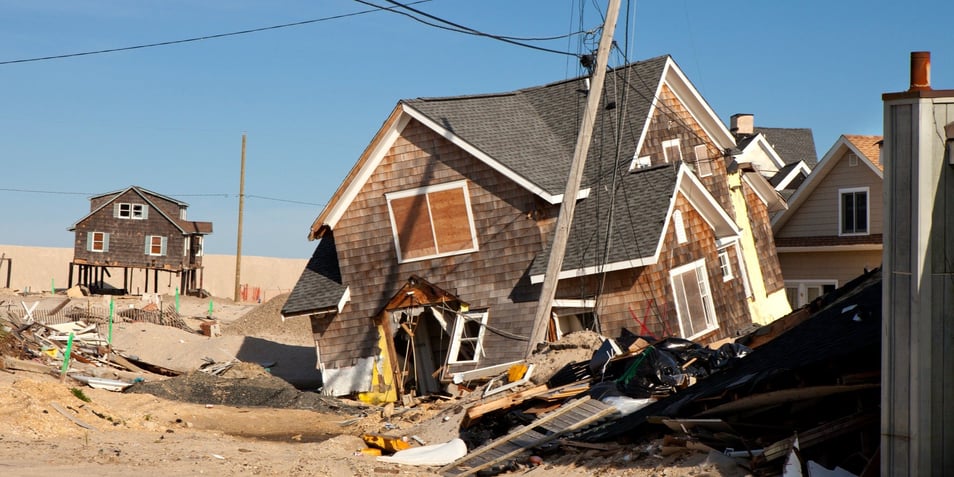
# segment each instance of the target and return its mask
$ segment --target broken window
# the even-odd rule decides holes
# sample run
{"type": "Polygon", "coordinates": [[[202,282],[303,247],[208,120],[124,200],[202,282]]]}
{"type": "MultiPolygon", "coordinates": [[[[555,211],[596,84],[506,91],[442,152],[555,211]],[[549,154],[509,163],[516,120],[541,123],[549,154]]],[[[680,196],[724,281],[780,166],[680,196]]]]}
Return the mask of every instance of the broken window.
{"type": "Polygon", "coordinates": [[[448,354],[448,364],[465,363],[473,363],[478,361],[482,353],[482,341],[489,312],[485,310],[458,314],[455,321],[450,350],[448,354]]]}
{"type": "Polygon", "coordinates": [[[89,232],[87,235],[87,250],[95,252],[108,252],[109,234],[104,232],[89,232]]]}
{"type": "Polygon", "coordinates": [[[864,235],[868,233],[868,187],[861,188],[839,189],[840,206],[839,209],[839,222],[840,224],[839,235],[864,235]]]}
{"type": "Polygon", "coordinates": [[[694,262],[674,269],[670,272],[675,304],[681,332],[681,336],[687,339],[693,339],[718,327],[706,271],[704,258],[694,262]]]}
{"type": "Polygon", "coordinates": [[[477,250],[477,242],[466,181],[459,181],[451,183],[388,194],[386,195],[390,211],[392,228],[400,262],[471,252],[477,250]]]}
{"type": "Polygon", "coordinates": [[[166,256],[166,247],[167,241],[165,236],[158,236],[151,235],[147,236],[146,235],[145,250],[146,255],[155,256],[166,256]]]}

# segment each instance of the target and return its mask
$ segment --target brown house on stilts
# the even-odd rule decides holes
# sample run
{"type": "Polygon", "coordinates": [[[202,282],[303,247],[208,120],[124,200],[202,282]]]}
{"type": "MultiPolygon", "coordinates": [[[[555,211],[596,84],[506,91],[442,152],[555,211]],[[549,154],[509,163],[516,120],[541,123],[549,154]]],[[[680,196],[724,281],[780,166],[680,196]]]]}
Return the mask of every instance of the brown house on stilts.
{"type": "Polygon", "coordinates": [[[184,293],[196,292],[202,288],[202,258],[203,236],[212,233],[212,223],[186,220],[187,203],[135,186],[123,190],[90,197],[90,212],[67,230],[75,232],[74,257],[70,265],[68,287],[74,285],[74,270],[77,274],[76,284],[84,285],[96,292],[112,291],[129,293],[133,291],[134,272],[137,268],[143,271],[143,291],[148,292],[151,284],[154,292],[158,292],[159,271],[174,274],[180,279],[180,290],[184,293]],[[123,268],[123,280],[121,288],[105,284],[111,276],[109,269],[123,268]],[[150,271],[153,277],[150,283],[150,271]]]}

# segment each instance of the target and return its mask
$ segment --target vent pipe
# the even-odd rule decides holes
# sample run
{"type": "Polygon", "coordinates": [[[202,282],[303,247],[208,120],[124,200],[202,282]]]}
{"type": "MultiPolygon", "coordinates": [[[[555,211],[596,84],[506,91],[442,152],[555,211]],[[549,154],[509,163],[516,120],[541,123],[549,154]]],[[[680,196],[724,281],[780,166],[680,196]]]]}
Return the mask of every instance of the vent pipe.
{"type": "Polygon", "coordinates": [[[919,52],[911,52],[910,59],[910,86],[909,91],[926,91],[931,90],[930,81],[930,52],[925,51],[919,52]]]}

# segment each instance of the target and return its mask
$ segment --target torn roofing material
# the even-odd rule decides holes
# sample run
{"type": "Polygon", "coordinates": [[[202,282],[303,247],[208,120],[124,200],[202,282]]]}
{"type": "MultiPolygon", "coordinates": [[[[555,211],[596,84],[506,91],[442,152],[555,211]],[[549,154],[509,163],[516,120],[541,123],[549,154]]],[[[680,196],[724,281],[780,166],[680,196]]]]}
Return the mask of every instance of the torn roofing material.
{"type": "MultiPolygon", "coordinates": [[[[715,406],[731,396],[738,398],[755,391],[760,382],[790,372],[821,367],[826,369],[837,367],[828,365],[858,362],[867,363],[875,369],[880,369],[882,282],[881,270],[877,269],[862,276],[811,305],[819,309],[811,317],[769,342],[764,344],[742,359],[733,367],[712,375],[690,387],[588,433],[586,440],[607,440],[633,431],[653,416],[676,417],[691,417],[700,409],[692,408],[696,402],[707,399],[707,406],[715,406]]],[[[816,373],[814,378],[821,380],[833,377],[825,373],[816,373]]]]}
{"type": "Polygon", "coordinates": [[[348,288],[342,283],[333,233],[329,231],[323,235],[310,259],[281,311],[283,316],[293,316],[335,310],[348,288]]]}

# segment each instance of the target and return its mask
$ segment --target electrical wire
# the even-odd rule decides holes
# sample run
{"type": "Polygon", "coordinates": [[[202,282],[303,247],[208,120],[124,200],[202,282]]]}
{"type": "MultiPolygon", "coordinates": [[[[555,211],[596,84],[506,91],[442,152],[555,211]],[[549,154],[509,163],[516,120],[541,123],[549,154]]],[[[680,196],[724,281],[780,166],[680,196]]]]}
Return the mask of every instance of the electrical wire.
{"type": "MultiPolygon", "coordinates": [[[[0,188],[0,192],[11,192],[62,195],[80,195],[94,197],[105,195],[110,193],[95,193],[85,192],[63,191],[42,190],[11,188],[0,188]]],[[[294,200],[270,197],[248,194],[244,194],[244,198],[252,198],[287,203],[322,207],[328,204],[316,203],[294,200]]],[[[168,194],[173,197],[207,197],[230,198],[237,198],[238,194],[218,193],[181,193],[177,194],[168,194]]]]}
{"type": "MultiPolygon", "coordinates": [[[[375,7],[408,17],[420,23],[433,27],[449,31],[494,39],[500,41],[510,44],[540,51],[563,55],[576,57],[577,55],[572,53],[538,46],[529,44],[513,39],[518,37],[510,37],[486,33],[478,30],[455,23],[410,7],[409,4],[404,4],[391,0],[384,0],[396,6],[390,8],[377,5],[371,2],[364,0],[353,0],[362,4],[375,7]],[[420,18],[409,13],[397,10],[394,8],[402,8],[444,24],[450,25],[450,27],[437,24],[420,18]]],[[[523,38],[524,41],[530,41],[565,38],[565,34],[560,36],[544,38],[523,38]]]]}
{"type": "MultiPolygon", "coordinates": [[[[266,31],[300,26],[376,12],[382,10],[390,10],[398,7],[387,7],[375,6],[374,9],[288,23],[244,30],[182,39],[114,48],[90,51],[12,60],[0,61],[0,66],[6,65],[51,60],[118,52],[188,43],[261,32],[266,31]]],[[[418,0],[410,3],[410,5],[428,2],[433,0],[418,0]]]]}

